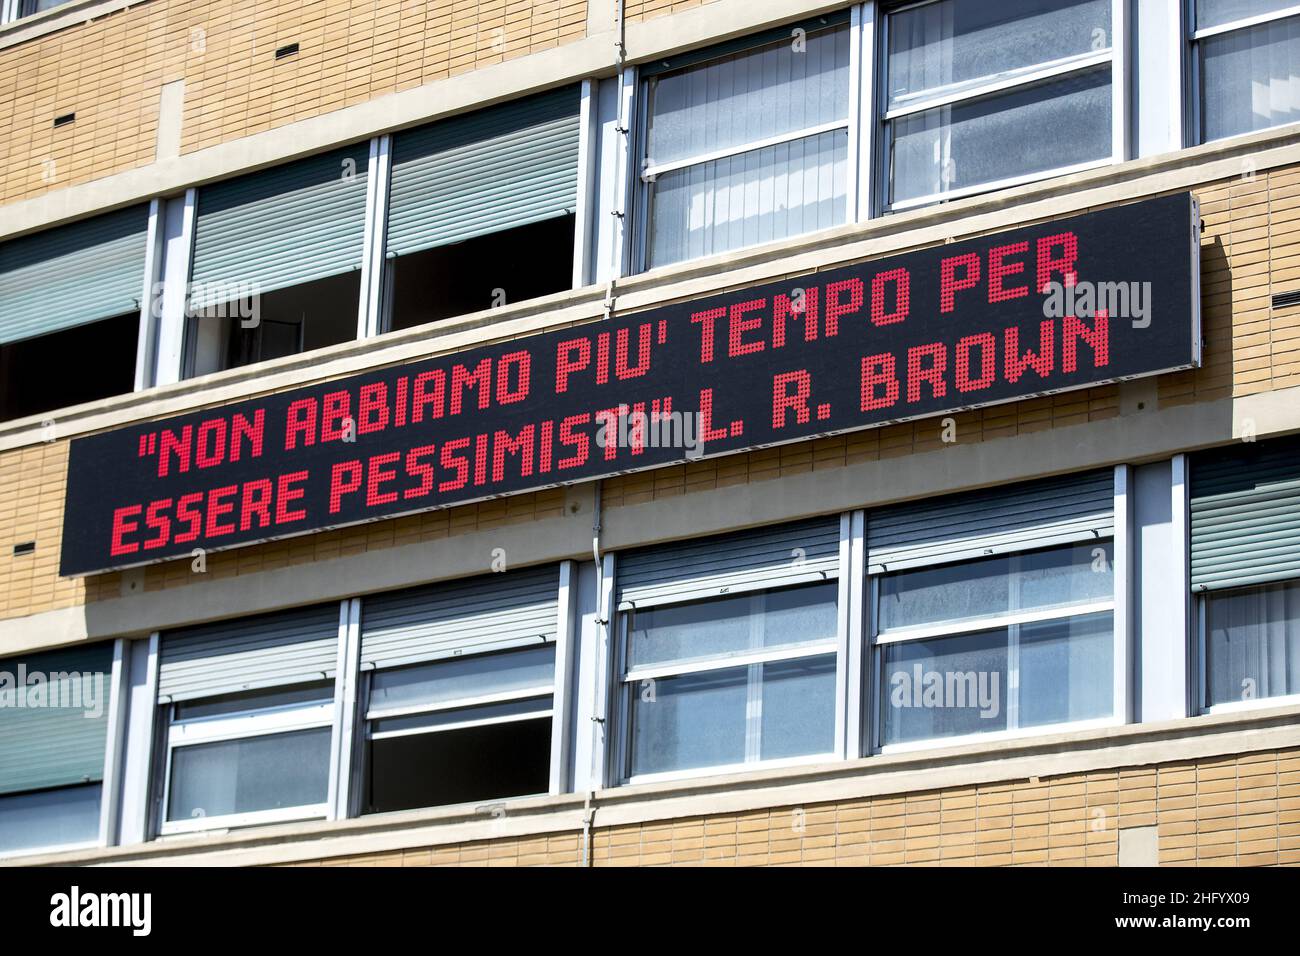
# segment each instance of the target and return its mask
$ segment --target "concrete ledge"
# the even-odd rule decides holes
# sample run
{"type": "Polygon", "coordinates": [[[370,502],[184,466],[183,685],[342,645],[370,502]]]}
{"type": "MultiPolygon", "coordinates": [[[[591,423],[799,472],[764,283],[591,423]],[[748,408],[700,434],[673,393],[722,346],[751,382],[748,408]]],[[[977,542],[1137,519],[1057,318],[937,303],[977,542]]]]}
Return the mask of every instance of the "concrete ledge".
{"type": "MultiPolygon", "coordinates": [[[[606,508],[602,516],[602,547],[611,551],[778,522],[1123,463],[1135,464],[1230,441],[1241,434],[1242,419],[1250,418],[1259,438],[1300,430],[1300,386],[1296,387],[1246,397],[1185,405],[980,442],[956,442],[936,450],[784,476],[642,503],[606,508]]],[[[280,609],[487,572],[493,547],[505,547],[512,567],[569,559],[590,560],[593,482],[569,488],[563,516],[456,535],[453,549],[440,539],[245,575],[210,579],[195,574],[194,583],[0,621],[0,647],[18,653],[89,640],[142,635],[164,628],[280,609]]]]}
{"type": "Polygon", "coordinates": [[[691,817],[813,804],[1218,757],[1300,746],[1300,707],[1290,706],[1129,726],[1062,733],[893,755],[881,755],[799,768],[700,778],[690,782],[614,788],[590,794],[571,794],[378,815],[345,821],[300,823],[213,834],[162,839],[149,844],[17,858],[5,862],[9,865],[269,865],[487,840],[581,832],[586,808],[593,809],[592,827],[596,829],[691,817]]]}
{"type": "Polygon", "coordinates": [[[71,0],[62,5],[0,25],[0,51],[63,30],[79,26],[107,16],[119,11],[142,5],[147,0],[71,0]]]}

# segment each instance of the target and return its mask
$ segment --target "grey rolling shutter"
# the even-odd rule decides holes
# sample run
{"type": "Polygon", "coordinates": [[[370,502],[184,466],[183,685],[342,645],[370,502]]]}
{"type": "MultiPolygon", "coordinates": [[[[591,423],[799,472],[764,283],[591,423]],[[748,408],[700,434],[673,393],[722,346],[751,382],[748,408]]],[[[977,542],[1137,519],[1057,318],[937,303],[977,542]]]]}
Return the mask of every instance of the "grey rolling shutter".
{"type": "Polygon", "coordinates": [[[571,87],[438,122],[423,128],[397,134],[394,138],[386,252],[390,258],[544,220],[576,209],[579,129],[578,88],[571,87]]]}
{"type": "Polygon", "coordinates": [[[362,601],[361,658],[362,666],[380,668],[554,642],[557,637],[559,566],[553,565],[375,595],[362,601]]]}
{"type": "Polygon", "coordinates": [[[1106,469],[911,503],[870,512],[867,517],[868,573],[882,573],[939,562],[957,561],[1037,547],[1111,537],[1114,531],[1114,471],[1106,469]]]}
{"type": "Polygon", "coordinates": [[[618,555],[616,564],[620,608],[693,600],[835,578],[839,571],[840,519],[838,515],[720,536],[697,539],[665,547],[651,548],[618,555]]]}
{"type": "Polygon", "coordinates": [[[1197,591],[1238,587],[1300,577],[1300,438],[1287,438],[1240,445],[1191,457],[1190,483],[1191,583],[1197,591]]]}
{"type": "Polygon", "coordinates": [[[369,148],[365,143],[199,188],[191,278],[194,288],[191,304],[195,307],[215,305],[254,292],[261,294],[360,268],[363,254],[369,148]]]}
{"type": "Polygon", "coordinates": [[[111,642],[88,647],[44,653],[0,661],[0,720],[0,795],[98,781],[103,777],[112,650],[111,642]],[[30,675],[39,673],[47,680],[34,691],[30,675]]]}
{"type": "Polygon", "coordinates": [[[0,244],[0,345],[139,311],[144,290],[148,217],[148,206],[137,206],[0,244]]]}
{"type": "Polygon", "coordinates": [[[337,664],[340,614],[339,604],[327,604],[304,609],[192,627],[167,633],[162,636],[159,665],[159,699],[164,703],[323,680],[334,676],[337,664]]]}

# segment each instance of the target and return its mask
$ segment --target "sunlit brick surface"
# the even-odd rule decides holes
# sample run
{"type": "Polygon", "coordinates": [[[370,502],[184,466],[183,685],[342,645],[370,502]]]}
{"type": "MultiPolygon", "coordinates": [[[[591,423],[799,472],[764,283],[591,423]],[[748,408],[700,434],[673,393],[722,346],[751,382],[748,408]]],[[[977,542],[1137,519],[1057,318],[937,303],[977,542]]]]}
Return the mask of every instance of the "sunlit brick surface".
{"type": "MultiPolygon", "coordinates": [[[[593,832],[591,862],[597,866],[704,865],[1031,865],[1112,866],[1118,863],[1119,829],[1155,825],[1159,835],[1159,862],[1163,865],[1254,866],[1300,864],[1300,749],[1114,770],[801,807],[780,807],[742,814],[698,817],[611,828],[598,827],[593,832]]],[[[581,833],[527,839],[480,842],[320,861],[328,865],[414,866],[423,865],[580,865],[581,833]]]]}

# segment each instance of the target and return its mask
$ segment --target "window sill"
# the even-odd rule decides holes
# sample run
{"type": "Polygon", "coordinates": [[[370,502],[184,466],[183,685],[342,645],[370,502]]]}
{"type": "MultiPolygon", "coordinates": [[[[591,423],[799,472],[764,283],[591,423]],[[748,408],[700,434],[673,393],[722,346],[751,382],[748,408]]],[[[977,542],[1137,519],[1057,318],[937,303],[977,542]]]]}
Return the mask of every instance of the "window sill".
{"type": "Polygon", "coordinates": [[[767,769],[683,781],[618,787],[587,794],[569,794],[382,814],[341,821],[271,825],[253,830],[169,839],[148,844],[31,856],[3,862],[23,865],[96,863],[180,865],[269,865],[497,839],[581,832],[589,807],[599,828],[681,818],[797,806],[1200,759],[1300,746],[1300,704],[1231,714],[1208,715],[1150,723],[1056,733],[1028,738],[839,761],[777,770],[767,769]]]}
{"type": "Polygon", "coordinates": [[[69,28],[91,22],[107,15],[139,5],[147,0],[71,0],[69,2],[48,10],[22,17],[0,26],[0,50],[14,46],[69,28]]]}

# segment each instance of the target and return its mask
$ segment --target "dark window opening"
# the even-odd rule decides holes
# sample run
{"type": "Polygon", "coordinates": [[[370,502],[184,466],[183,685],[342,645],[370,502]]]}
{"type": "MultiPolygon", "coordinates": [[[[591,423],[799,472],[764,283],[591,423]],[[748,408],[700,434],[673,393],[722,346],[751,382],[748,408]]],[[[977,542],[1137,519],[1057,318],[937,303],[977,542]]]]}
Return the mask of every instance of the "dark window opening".
{"type": "Polygon", "coordinates": [[[452,730],[379,739],[371,742],[368,768],[366,812],[384,812],[546,793],[549,785],[551,729],[551,718],[539,718],[452,730]]]}
{"type": "Polygon", "coordinates": [[[262,294],[255,299],[242,299],[219,304],[194,307],[190,325],[189,376],[196,376],[305,352],[353,340],[357,337],[357,320],[361,273],[353,271],[262,294]]]}
{"type": "Polygon", "coordinates": [[[390,330],[403,329],[566,290],[572,286],[575,215],[569,214],[524,226],[480,236],[461,242],[400,256],[388,262],[391,291],[390,330]]]}
{"type": "Polygon", "coordinates": [[[131,392],[134,387],[139,314],[134,312],[28,339],[0,345],[0,422],[131,392]]]}

